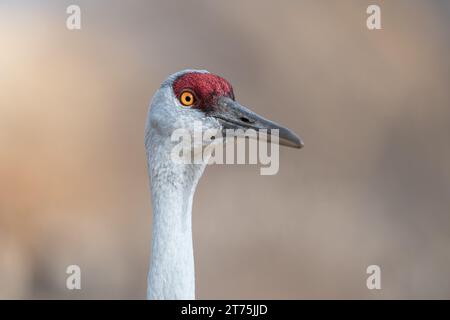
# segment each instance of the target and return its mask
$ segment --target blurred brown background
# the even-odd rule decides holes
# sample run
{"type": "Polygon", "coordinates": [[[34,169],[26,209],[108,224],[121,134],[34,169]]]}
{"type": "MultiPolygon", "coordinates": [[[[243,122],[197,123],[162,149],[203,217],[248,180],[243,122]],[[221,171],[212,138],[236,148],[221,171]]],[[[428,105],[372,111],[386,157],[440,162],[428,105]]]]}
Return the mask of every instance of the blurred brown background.
{"type": "Polygon", "coordinates": [[[203,68],[226,77],[234,86],[238,100],[263,115],[286,125],[301,135],[307,146],[301,151],[281,148],[279,173],[274,176],[261,176],[257,165],[210,166],[199,185],[195,199],[193,219],[198,298],[450,298],[450,1],[265,1],[257,0],[237,1],[4,1],[0,1],[0,298],[144,298],[150,246],[151,208],[143,140],[144,125],[149,101],[161,82],[170,74],[184,68],[203,68]],[[366,27],[366,9],[369,4],[381,4],[383,30],[370,32],[366,27]],[[76,3],[82,9],[82,31],[68,31],[65,26],[67,5],[76,3]],[[67,265],[78,264],[82,269],[82,291],[68,291],[65,287],[67,265]],[[366,266],[373,264],[382,266],[382,291],[366,289],[366,266]]]}

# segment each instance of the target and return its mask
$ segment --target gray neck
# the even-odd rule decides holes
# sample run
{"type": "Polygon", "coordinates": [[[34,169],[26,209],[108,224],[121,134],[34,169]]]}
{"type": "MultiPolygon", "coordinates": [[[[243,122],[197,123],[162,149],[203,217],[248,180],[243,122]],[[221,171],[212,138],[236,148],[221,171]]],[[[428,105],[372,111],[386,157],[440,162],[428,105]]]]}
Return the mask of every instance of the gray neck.
{"type": "Polygon", "coordinates": [[[194,192],[205,167],[203,164],[176,164],[170,158],[171,144],[170,139],[160,139],[156,136],[150,136],[146,142],[149,174],[151,181],[151,187],[153,216],[152,249],[148,279],[147,299],[195,299],[195,284],[194,259],[192,237],[192,204],[194,192]]]}

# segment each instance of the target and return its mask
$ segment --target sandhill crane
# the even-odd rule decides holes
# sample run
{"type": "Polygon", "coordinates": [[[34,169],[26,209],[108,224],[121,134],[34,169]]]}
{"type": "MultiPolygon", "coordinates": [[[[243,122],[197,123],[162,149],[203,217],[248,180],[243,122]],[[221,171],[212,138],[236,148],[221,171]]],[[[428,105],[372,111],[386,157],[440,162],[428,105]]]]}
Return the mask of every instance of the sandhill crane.
{"type": "Polygon", "coordinates": [[[162,84],[153,97],[146,120],[145,141],[152,198],[153,219],[152,234],[152,248],[148,278],[147,299],[195,299],[195,282],[191,216],[193,197],[198,182],[206,166],[206,162],[194,164],[178,163],[171,160],[171,153],[174,143],[171,139],[171,134],[176,130],[181,128],[192,131],[194,122],[200,121],[205,128],[216,128],[220,130],[241,128],[242,129],[252,128],[257,131],[263,129],[279,129],[279,144],[301,149],[303,143],[293,132],[252,112],[236,102],[232,87],[226,80],[205,70],[184,70],[169,76],[162,84]]]}

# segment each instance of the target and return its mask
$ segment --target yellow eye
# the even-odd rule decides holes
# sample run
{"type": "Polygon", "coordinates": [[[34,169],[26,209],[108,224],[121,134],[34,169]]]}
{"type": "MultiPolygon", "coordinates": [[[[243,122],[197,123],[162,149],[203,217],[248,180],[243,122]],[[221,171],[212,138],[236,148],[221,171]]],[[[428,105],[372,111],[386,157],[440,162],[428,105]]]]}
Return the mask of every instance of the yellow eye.
{"type": "Polygon", "coordinates": [[[189,91],[185,91],[181,93],[180,98],[180,102],[185,106],[192,106],[195,102],[195,97],[193,93],[189,91]]]}

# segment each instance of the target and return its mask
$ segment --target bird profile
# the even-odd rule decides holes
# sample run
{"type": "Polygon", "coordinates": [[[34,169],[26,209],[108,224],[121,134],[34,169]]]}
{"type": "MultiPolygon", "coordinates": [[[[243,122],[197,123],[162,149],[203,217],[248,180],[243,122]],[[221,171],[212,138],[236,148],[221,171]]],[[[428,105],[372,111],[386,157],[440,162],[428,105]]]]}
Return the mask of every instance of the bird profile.
{"type": "MultiPolygon", "coordinates": [[[[183,70],[168,77],[153,96],[146,121],[145,142],[152,199],[153,218],[152,225],[152,247],[148,277],[147,299],[195,299],[195,283],[194,260],[192,237],[192,203],[197,184],[207,164],[207,158],[199,163],[181,163],[174,161],[170,155],[175,143],[171,137],[174,131],[182,129],[188,132],[194,132],[196,123],[200,123],[204,129],[227,130],[252,129],[258,132],[264,130],[273,130],[278,133],[277,140],[280,145],[297,148],[303,147],[303,142],[289,129],[264,118],[241,105],[237,102],[231,84],[223,78],[203,70],[183,70]]],[[[202,142],[201,148],[205,147],[208,142],[202,142]]]]}

